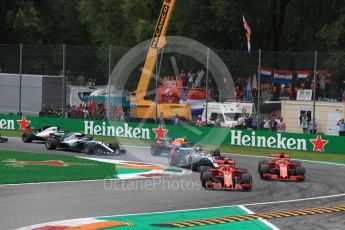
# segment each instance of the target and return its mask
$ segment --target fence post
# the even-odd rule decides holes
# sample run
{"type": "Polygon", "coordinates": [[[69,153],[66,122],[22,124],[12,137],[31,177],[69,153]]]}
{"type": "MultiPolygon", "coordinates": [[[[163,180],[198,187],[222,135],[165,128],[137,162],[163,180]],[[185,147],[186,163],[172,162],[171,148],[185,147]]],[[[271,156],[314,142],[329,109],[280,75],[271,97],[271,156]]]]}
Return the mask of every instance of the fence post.
{"type": "Polygon", "coordinates": [[[62,106],[62,115],[60,116],[64,117],[65,115],[65,52],[66,46],[67,45],[63,44],[62,49],[62,104],[61,102],[62,106]]]}
{"type": "Polygon", "coordinates": [[[108,117],[108,120],[111,120],[113,111],[113,107],[112,109],[110,101],[111,93],[111,80],[110,82],[111,76],[111,63],[112,59],[111,61],[112,53],[112,45],[109,45],[108,54],[108,109],[107,113],[108,117]]]}
{"type": "Polygon", "coordinates": [[[316,96],[316,79],[317,63],[317,51],[315,51],[314,56],[314,66],[313,79],[314,77],[313,82],[313,116],[312,129],[314,132],[315,122],[316,122],[315,119],[316,96]]]}
{"type": "Polygon", "coordinates": [[[207,119],[207,114],[208,110],[207,112],[208,100],[208,89],[209,85],[208,87],[209,81],[209,50],[210,50],[207,46],[207,53],[206,68],[206,93],[205,108],[205,121],[206,125],[208,124],[207,119]]]}
{"type": "Polygon", "coordinates": [[[19,114],[17,115],[21,115],[22,113],[21,107],[22,95],[22,55],[23,45],[24,44],[20,43],[20,49],[19,66],[19,114]]]}
{"type": "Polygon", "coordinates": [[[258,96],[257,103],[257,129],[259,129],[261,121],[260,106],[261,87],[261,49],[259,49],[258,66],[258,93],[257,98],[258,96]]]}

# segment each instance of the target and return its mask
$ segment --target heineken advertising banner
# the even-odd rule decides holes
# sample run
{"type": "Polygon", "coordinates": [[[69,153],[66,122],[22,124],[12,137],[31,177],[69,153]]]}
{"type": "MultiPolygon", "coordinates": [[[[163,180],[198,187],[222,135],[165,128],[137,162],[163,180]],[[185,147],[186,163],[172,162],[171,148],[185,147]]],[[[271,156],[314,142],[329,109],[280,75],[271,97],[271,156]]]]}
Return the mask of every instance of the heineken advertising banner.
{"type": "Polygon", "coordinates": [[[335,153],[345,153],[343,148],[345,141],[345,137],[310,134],[282,133],[266,131],[256,131],[237,129],[202,127],[198,127],[187,125],[165,125],[127,122],[112,122],[96,120],[68,119],[44,117],[26,117],[11,115],[0,115],[0,130],[19,130],[28,131],[30,127],[40,127],[50,125],[54,125],[58,126],[62,129],[74,132],[83,132],[87,134],[94,135],[140,139],[145,140],[153,140],[159,138],[187,137],[189,141],[198,144],[221,145],[232,145],[254,147],[273,148],[279,150],[290,149],[290,150],[313,151],[335,153]]]}

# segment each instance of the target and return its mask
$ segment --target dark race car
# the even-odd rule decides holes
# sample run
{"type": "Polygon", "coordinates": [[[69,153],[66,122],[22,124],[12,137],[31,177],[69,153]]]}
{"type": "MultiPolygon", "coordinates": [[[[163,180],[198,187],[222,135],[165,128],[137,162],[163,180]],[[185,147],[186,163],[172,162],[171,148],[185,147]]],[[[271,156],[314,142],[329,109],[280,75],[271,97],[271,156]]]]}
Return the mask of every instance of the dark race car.
{"type": "Polygon", "coordinates": [[[0,143],[3,143],[8,142],[8,138],[2,137],[0,134],[0,143]]]}
{"type": "Polygon", "coordinates": [[[233,160],[224,159],[222,163],[219,160],[219,167],[212,168],[208,168],[207,170],[202,172],[201,177],[201,182],[203,187],[207,189],[224,190],[235,190],[250,191],[253,185],[252,178],[251,174],[247,172],[247,170],[241,168],[237,168],[233,160]]]}
{"type": "Polygon", "coordinates": [[[22,138],[23,142],[28,143],[30,143],[35,140],[38,141],[46,141],[50,136],[52,134],[59,131],[60,130],[58,126],[43,126],[45,127],[35,128],[30,128],[30,132],[27,132],[22,134],[22,138]]]}
{"type": "Polygon", "coordinates": [[[157,139],[151,146],[151,155],[156,156],[169,156],[170,153],[173,148],[184,147],[190,147],[194,145],[190,143],[189,144],[187,138],[183,137],[179,137],[177,138],[169,138],[157,139]]]}
{"type": "Polygon", "coordinates": [[[163,139],[159,139],[154,142],[151,146],[151,155],[154,156],[168,156],[171,148],[171,138],[165,138],[163,139]]]}
{"type": "Polygon", "coordinates": [[[52,150],[57,149],[71,151],[85,152],[86,154],[109,155],[118,155],[125,154],[126,151],[116,143],[111,143],[107,145],[102,142],[96,141],[91,136],[79,133],[71,133],[65,134],[55,133],[51,134],[50,138],[46,140],[45,145],[48,150],[52,150]]]}
{"type": "Polygon", "coordinates": [[[281,153],[282,154],[271,154],[270,156],[275,158],[273,159],[261,160],[258,164],[258,171],[262,179],[270,180],[293,181],[304,181],[305,179],[306,171],[299,161],[291,161],[289,155],[281,153]]]}

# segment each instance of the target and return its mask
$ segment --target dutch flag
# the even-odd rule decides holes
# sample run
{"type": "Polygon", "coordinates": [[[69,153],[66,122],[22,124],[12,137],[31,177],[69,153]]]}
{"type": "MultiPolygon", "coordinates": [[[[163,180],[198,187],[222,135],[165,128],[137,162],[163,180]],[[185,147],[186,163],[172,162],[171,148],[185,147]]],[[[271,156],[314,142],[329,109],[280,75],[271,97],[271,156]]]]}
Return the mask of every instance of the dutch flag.
{"type": "Polygon", "coordinates": [[[272,69],[267,67],[261,67],[260,72],[261,77],[264,78],[271,78],[272,76],[272,69]]]}
{"type": "Polygon", "coordinates": [[[305,81],[307,78],[311,73],[311,71],[305,70],[300,70],[302,71],[297,71],[298,82],[305,82],[305,81]]]}
{"type": "Polygon", "coordinates": [[[292,76],[293,72],[289,70],[274,70],[274,83],[281,84],[291,84],[292,82],[292,76]]]}

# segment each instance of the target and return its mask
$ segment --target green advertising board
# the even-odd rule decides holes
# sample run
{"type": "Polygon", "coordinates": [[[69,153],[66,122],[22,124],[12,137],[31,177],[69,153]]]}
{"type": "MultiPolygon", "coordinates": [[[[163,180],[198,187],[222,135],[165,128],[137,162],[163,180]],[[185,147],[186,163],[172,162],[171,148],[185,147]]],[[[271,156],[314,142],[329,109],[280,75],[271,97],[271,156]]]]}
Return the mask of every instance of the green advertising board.
{"type": "Polygon", "coordinates": [[[172,137],[170,138],[181,137],[187,137],[190,142],[205,145],[205,144],[214,145],[231,145],[279,149],[283,150],[286,149],[306,151],[314,151],[334,153],[345,153],[342,147],[345,142],[345,137],[312,134],[282,133],[277,132],[222,128],[204,127],[198,127],[187,125],[162,125],[149,123],[119,122],[95,120],[71,119],[44,117],[25,117],[13,115],[0,115],[0,129],[9,130],[21,130],[25,131],[28,127],[39,127],[51,125],[59,126],[60,128],[74,132],[83,132],[87,134],[98,136],[108,136],[149,140],[153,140],[157,138],[172,137]]]}

